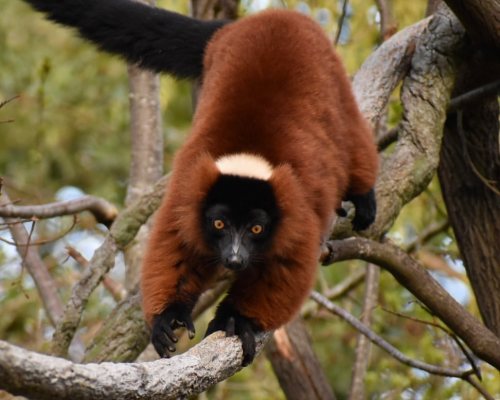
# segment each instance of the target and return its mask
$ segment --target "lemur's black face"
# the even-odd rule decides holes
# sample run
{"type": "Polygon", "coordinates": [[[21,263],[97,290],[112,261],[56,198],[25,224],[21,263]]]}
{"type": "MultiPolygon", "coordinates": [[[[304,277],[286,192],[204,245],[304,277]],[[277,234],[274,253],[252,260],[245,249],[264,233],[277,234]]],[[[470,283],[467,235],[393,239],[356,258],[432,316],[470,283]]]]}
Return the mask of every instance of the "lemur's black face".
{"type": "Polygon", "coordinates": [[[205,215],[205,224],[206,239],[217,255],[223,265],[227,268],[236,271],[240,271],[253,264],[263,260],[263,254],[268,247],[273,229],[273,222],[269,214],[261,209],[251,209],[243,214],[235,214],[233,210],[228,206],[224,204],[215,204],[206,210],[205,215]]]}
{"type": "Polygon", "coordinates": [[[228,176],[222,176],[211,190],[207,198],[203,212],[203,228],[205,239],[214,252],[217,258],[226,268],[236,271],[240,271],[248,267],[264,261],[265,253],[270,246],[278,218],[277,209],[272,191],[268,182],[254,179],[228,176]]]}

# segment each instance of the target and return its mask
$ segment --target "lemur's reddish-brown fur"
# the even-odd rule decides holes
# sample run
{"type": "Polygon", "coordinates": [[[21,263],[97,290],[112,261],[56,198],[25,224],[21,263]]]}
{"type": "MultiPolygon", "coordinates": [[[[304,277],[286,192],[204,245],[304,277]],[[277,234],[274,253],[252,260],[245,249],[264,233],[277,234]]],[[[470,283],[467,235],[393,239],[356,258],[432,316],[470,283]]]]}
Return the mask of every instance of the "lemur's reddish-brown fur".
{"type": "Polygon", "coordinates": [[[190,137],[176,156],[167,194],[157,214],[142,270],[143,309],[149,322],[169,305],[176,302],[192,304],[207,286],[219,267],[213,264],[210,251],[204,242],[202,233],[201,210],[204,197],[220,173],[214,161],[224,155],[243,152],[261,155],[275,168],[270,179],[281,215],[264,268],[248,268],[238,274],[227,299],[242,315],[252,319],[264,330],[276,328],[290,320],[299,309],[313,284],[321,242],[329,232],[337,208],[346,194],[366,194],[374,185],[378,162],[371,129],[363,118],[355,102],[346,72],[321,28],[313,21],[299,13],[274,10],[248,17],[220,29],[207,46],[204,61],[203,83],[190,137]]]}

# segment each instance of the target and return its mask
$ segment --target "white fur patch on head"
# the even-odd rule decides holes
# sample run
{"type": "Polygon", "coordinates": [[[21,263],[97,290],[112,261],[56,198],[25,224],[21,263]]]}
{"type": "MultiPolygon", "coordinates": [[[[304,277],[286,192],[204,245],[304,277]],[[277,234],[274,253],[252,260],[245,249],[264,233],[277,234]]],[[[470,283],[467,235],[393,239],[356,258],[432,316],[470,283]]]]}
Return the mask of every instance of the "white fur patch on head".
{"type": "Polygon", "coordinates": [[[270,163],[262,157],[260,156],[247,153],[235,153],[237,154],[232,154],[221,157],[216,161],[216,165],[220,172],[225,175],[233,175],[264,180],[268,180],[272,176],[273,169],[270,163]]]}

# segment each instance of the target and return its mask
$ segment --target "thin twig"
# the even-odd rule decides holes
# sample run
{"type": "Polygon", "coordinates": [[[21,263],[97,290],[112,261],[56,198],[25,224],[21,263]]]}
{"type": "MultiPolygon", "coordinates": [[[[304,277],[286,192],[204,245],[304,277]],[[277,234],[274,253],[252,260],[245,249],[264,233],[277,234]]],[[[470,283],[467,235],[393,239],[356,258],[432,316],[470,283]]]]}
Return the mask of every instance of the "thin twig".
{"type": "Polygon", "coordinates": [[[416,250],[416,248],[424,244],[437,235],[444,232],[448,229],[450,225],[448,219],[430,225],[423,230],[416,238],[405,246],[405,250],[407,253],[411,253],[416,250]]]}
{"type": "Polygon", "coordinates": [[[330,256],[323,258],[328,262],[352,259],[360,259],[377,264],[391,273],[398,281],[439,318],[456,334],[463,340],[476,355],[496,367],[500,369],[500,339],[473,316],[441,287],[427,270],[400,248],[389,243],[381,243],[371,240],[357,237],[344,240],[332,240],[327,243],[331,251],[330,256]]]}
{"type": "Polygon", "coordinates": [[[343,3],[341,14],[338,22],[337,29],[334,41],[334,45],[337,46],[339,41],[343,26],[347,11],[348,1],[350,0],[344,0],[343,3]]]}
{"type": "MultiPolygon", "coordinates": [[[[24,243],[17,243],[0,237],[0,241],[1,241],[10,245],[21,247],[37,246],[46,244],[54,242],[61,239],[74,229],[78,221],[77,216],[73,216],[73,221],[71,226],[64,232],[53,238],[34,241],[31,241],[31,234],[33,233],[34,225],[37,219],[30,219],[33,223],[32,225],[28,242],[24,243]]],[[[10,223],[13,224],[20,224],[24,222],[18,221],[10,223]]]]}
{"type": "Polygon", "coordinates": [[[450,100],[448,107],[448,113],[453,112],[467,105],[472,102],[479,100],[487,96],[496,94],[500,92],[500,80],[498,80],[487,84],[455,97],[450,100]]]}
{"type": "Polygon", "coordinates": [[[470,376],[466,376],[462,379],[466,381],[470,384],[487,400],[495,400],[495,398],[486,391],[486,389],[475,380],[472,375],[468,375],[470,376]]]}
{"type": "Polygon", "coordinates": [[[365,268],[360,268],[354,271],[341,282],[331,288],[326,290],[324,294],[328,299],[333,300],[343,296],[345,294],[350,291],[361,283],[365,277],[366,273],[365,268]]]}
{"type": "Polygon", "coordinates": [[[398,140],[398,131],[399,127],[397,125],[396,127],[389,130],[377,138],[377,147],[379,152],[381,152],[398,140]]]}
{"type": "MultiPolygon", "coordinates": [[[[428,326],[431,326],[438,329],[442,331],[452,339],[460,349],[469,362],[476,376],[482,381],[482,375],[476,360],[470,352],[464,345],[456,334],[455,334],[446,327],[436,322],[424,320],[407,315],[396,311],[390,310],[380,305],[380,307],[383,311],[394,315],[407,320],[428,326]]],[[[432,316],[435,316],[428,309],[417,302],[418,305],[429,314],[432,316]]]]}
{"type": "Polygon", "coordinates": [[[397,360],[404,364],[414,368],[420,369],[435,375],[450,377],[455,377],[464,380],[470,384],[488,400],[495,400],[478,382],[471,377],[476,373],[476,367],[474,364],[471,369],[463,370],[457,370],[444,367],[440,367],[416,360],[411,359],[402,353],[396,348],[382,338],[348,312],[330,301],[318,292],[314,291],[309,296],[315,301],[323,306],[334,314],[340,317],[347,322],[371,341],[384,350],[397,360]]]}
{"type": "Polygon", "coordinates": [[[52,342],[52,350],[53,354],[65,356],[81,320],[82,314],[90,296],[106,274],[114,265],[115,255],[118,250],[126,247],[134,238],[141,227],[158,207],[165,192],[169,178],[169,174],[158,180],[152,188],[124,210],[118,215],[102,245],[95,251],[90,263],[90,268],[85,271],[80,281],[74,285],[72,295],[64,311],[64,315],[56,326],[52,342]]]}
{"type": "Polygon", "coordinates": [[[12,97],[0,102],[0,108],[1,108],[12,101],[17,99],[21,96],[18,95],[16,95],[12,97]]]}
{"type": "Polygon", "coordinates": [[[384,339],[378,335],[348,312],[330,301],[326,297],[315,291],[313,291],[310,296],[313,300],[317,302],[334,314],[340,317],[347,322],[371,341],[378,346],[383,349],[400,362],[411,367],[420,369],[427,372],[437,375],[450,377],[463,378],[474,373],[473,369],[463,370],[457,370],[444,367],[440,367],[416,360],[411,359],[402,353],[384,339]]]}
{"type": "MultiPolygon", "coordinates": [[[[349,399],[356,400],[365,398],[365,377],[368,367],[370,357],[369,356],[371,348],[370,342],[367,337],[360,334],[358,335],[355,353],[355,358],[349,394],[349,399]]],[[[369,328],[372,322],[373,311],[377,303],[380,272],[380,268],[373,264],[368,264],[365,282],[365,291],[361,319],[361,323],[369,328]]]]}

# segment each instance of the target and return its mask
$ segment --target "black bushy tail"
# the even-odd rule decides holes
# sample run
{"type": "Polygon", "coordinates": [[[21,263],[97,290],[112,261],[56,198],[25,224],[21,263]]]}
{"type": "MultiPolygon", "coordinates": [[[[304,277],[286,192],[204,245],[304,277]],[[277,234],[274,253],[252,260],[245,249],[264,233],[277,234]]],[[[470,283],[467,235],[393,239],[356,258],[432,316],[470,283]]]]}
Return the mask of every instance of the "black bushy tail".
{"type": "Polygon", "coordinates": [[[131,0],[24,0],[37,10],[45,13],[48,18],[61,24],[77,28],[81,36],[97,45],[102,50],[122,56],[128,61],[137,63],[145,68],[160,72],[166,72],[181,78],[195,78],[201,75],[203,55],[205,46],[216,30],[225,25],[229,21],[201,21],[162,9],[153,7],[131,0]]]}

